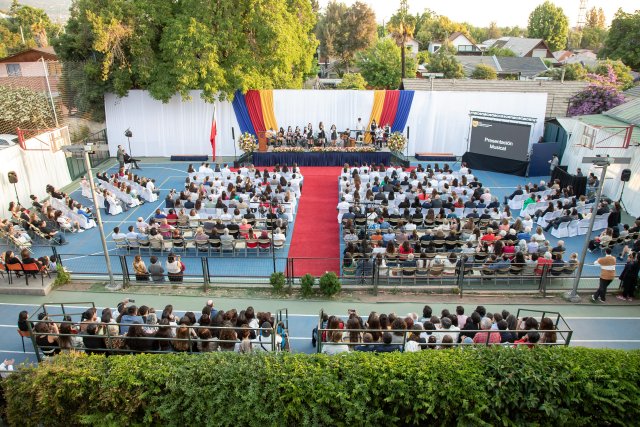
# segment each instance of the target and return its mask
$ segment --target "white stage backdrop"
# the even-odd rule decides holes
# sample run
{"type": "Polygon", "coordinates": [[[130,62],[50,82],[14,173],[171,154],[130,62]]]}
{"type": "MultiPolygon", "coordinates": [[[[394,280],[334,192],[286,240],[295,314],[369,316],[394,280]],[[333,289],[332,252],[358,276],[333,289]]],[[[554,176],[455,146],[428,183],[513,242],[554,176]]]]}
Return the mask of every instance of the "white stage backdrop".
{"type": "Polygon", "coordinates": [[[15,190],[17,190],[20,202],[27,207],[31,206],[29,195],[33,194],[43,199],[46,195],[46,185],[50,184],[57,188],[61,188],[68,185],[71,181],[65,155],[62,151],[54,152],[48,151],[22,150],[18,145],[0,150],[0,217],[6,218],[9,201],[15,201],[15,190]],[[15,187],[8,182],[7,173],[14,170],[18,176],[18,182],[15,187]]]}
{"type": "Polygon", "coordinates": [[[568,172],[574,174],[579,167],[586,176],[592,171],[599,179],[603,170],[594,167],[591,163],[586,164],[581,161],[585,157],[593,157],[597,155],[607,155],[618,158],[631,158],[631,164],[612,164],[607,170],[607,174],[603,189],[604,194],[614,200],[622,200],[628,213],[635,217],[640,216],[640,150],[632,146],[626,149],[620,147],[624,146],[623,134],[615,133],[620,129],[609,129],[611,130],[593,128],[578,120],[563,120],[567,125],[572,124],[571,128],[565,124],[565,128],[571,135],[564,153],[561,164],[567,166],[568,172]],[[596,131],[594,148],[582,146],[582,138],[586,128],[596,131]],[[632,170],[631,180],[624,185],[620,179],[622,170],[627,168],[632,170]]]}
{"type": "MultiPolygon", "coordinates": [[[[177,94],[166,104],[151,98],[146,91],[131,91],[127,97],[119,98],[110,94],[105,99],[108,138],[111,154],[115,155],[118,143],[126,146],[127,141],[124,132],[129,127],[133,133],[131,144],[134,157],[156,156],[165,157],[175,154],[212,154],[209,139],[214,104],[208,104],[200,98],[200,91],[191,91],[192,100],[183,102],[177,94]]],[[[543,93],[470,92],[425,92],[416,91],[407,123],[410,130],[408,151],[410,155],[420,152],[453,152],[456,156],[466,153],[470,118],[469,111],[476,111],[538,118],[530,143],[536,142],[543,132],[547,95],[543,93]]],[[[319,122],[323,121],[327,131],[333,123],[341,130],[347,127],[354,129],[358,116],[368,123],[373,103],[373,91],[348,91],[274,90],[274,111],[279,126],[303,126],[310,122],[316,130],[319,122]]],[[[216,156],[231,156],[235,155],[231,127],[235,128],[236,137],[240,131],[231,102],[216,102],[218,134],[216,148],[216,156]]]]}

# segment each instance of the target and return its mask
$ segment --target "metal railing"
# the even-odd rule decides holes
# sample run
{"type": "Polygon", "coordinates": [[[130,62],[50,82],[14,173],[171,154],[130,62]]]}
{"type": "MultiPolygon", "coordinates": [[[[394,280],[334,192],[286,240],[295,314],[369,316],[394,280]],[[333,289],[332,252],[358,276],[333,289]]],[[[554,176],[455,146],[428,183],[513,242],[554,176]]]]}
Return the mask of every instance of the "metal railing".
{"type": "MultiPolygon", "coordinates": [[[[316,329],[317,333],[317,340],[316,353],[323,353],[323,346],[344,345],[348,346],[350,351],[359,346],[365,346],[364,351],[375,351],[376,346],[385,351],[399,351],[404,352],[409,336],[415,333],[440,336],[448,335],[452,337],[453,342],[449,343],[437,342],[433,343],[427,342],[419,344],[422,349],[486,346],[490,345],[511,346],[534,345],[527,342],[517,343],[508,341],[502,342],[503,334],[515,334],[525,336],[530,330],[505,330],[493,329],[485,330],[481,329],[473,330],[447,329],[425,330],[403,329],[375,329],[365,328],[356,330],[328,328],[323,326],[325,313],[321,308],[316,329]],[[382,333],[391,333],[394,337],[390,344],[386,344],[381,340],[374,342],[363,342],[362,338],[364,334],[373,332],[380,334],[382,339],[382,333]],[[474,336],[480,333],[487,334],[478,342],[468,343],[458,339],[453,341],[453,337],[474,336]],[[332,342],[330,337],[333,332],[341,332],[343,337],[340,341],[332,342]],[[346,340],[351,332],[355,332],[359,337],[356,343],[346,340]],[[490,341],[498,334],[501,342],[495,343],[490,341]],[[401,341],[396,337],[402,337],[401,341]]],[[[555,329],[551,331],[541,330],[535,330],[539,333],[552,332],[558,336],[555,342],[536,343],[535,345],[546,346],[569,346],[573,333],[573,331],[559,312],[542,311],[525,309],[519,309],[517,319],[521,320],[520,313],[532,313],[534,318],[536,314],[541,314],[540,320],[548,315],[555,318],[554,325],[555,329]]]]}
{"type": "MultiPolygon", "coordinates": [[[[510,291],[546,294],[551,291],[568,290],[575,275],[575,264],[558,267],[551,265],[538,268],[534,265],[517,266],[513,264],[502,267],[483,263],[458,260],[456,265],[446,264],[442,257],[445,253],[432,254],[430,258],[415,258],[415,264],[408,263],[404,257],[384,258],[384,264],[363,254],[350,261],[338,258],[288,257],[278,253],[256,251],[245,256],[223,251],[212,255],[176,248],[179,252],[155,251],[149,248],[138,248],[131,250],[122,248],[111,252],[115,279],[125,285],[145,286],[150,285],[164,285],[208,287],[220,285],[251,284],[267,285],[272,272],[284,272],[288,284],[297,285],[301,277],[307,273],[319,275],[327,271],[334,271],[339,277],[343,286],[354,288],[366,288],[376,291],[380,288],[417,287],[458,294],[462,297],[465,293],[480,291],[510,291]],[[139,255],[149,270],[151,257],[155,257],[165,271],[160,275],[136,275],[133,265],[134,258],[139,255]],[[167,274],[166,261],[169,254],[179,257],[186,269],[178,274],[167,274]]],[[[103,254],[63,253],[64,247],[31,245],[34,259],[46,255],[69,271],[73,279],[84,280],[105,280],[108,276],[103,254]]],[[[581,289],[597,289],[600,270],[598,266],[585,263],[581,278],[581,289]]],[[[620,272],[624,266],[620,263],[617,268],[620,272]]]]}
{"type": "MultiPolygon", "coordinates": [[[[172,352],[162,347],[174,347],[176,343],[185,343],[183,353],[197,353],[204,342],[216,348],[229,344],[228,348],[221,351],[233,351],[235,345],[240,343],[243,327],[232,326],[168,325],[137,323],[113,322],[107,323],[95,322],[100,333],[89,334],[80,330],[81,323],[77,319],[89,308],[96,308],[94,302],[73,302],[75,303],[43,304],[31,314],[27,323],[29,332],[38,362],[42,362],[45,358],[63,351],[83,351],[101,354],[164,353],[172,352]],[[163,328],[172,331],[170,337],[157,337],[153,335],[130,337],[125,334],[113,334],[109,328],[116,326],[120,332],[122,326],[129,328],[135,325],[141,326],[145,329],[156,330],[163,328]],[[48,332],[38,332],[36,328],[39,323],[57,324],[68,323],[74,328],[72,333],[48,332]],[[100,346],[85,347],[83,342],[85,337],[101,339],[104,345],[100,346]],[[132,342],[138,343],[146,341],[157,347],[142,350],[129,347],[132,342]],[[37,342],[38,337],[48,337],[51,336],[58,338],[57,344],[41,345],[37,342]],[[236,331],[238,339],[220,339],[221,332],[227,330],[236,331]],[[212,333],[212,339],[201,339],[198,335],[199,329],[209,329],[212,333]],[[186,338],[176,338],[176,331],[185,327],[188,331],[186,338]],[[59,342],[59,337],[70,337],[71,346],[62,346],[59,342]],[[69,309],[83,308],[80,313],[69,309]],[[167,346],[163,346],[161,342],[166,342],[167,346]]],[[[274,325],[270,328],[251,328],[250,330],[254,336],[251,341],[253,346],[259,345],[263,351],[273,352],[288,349],[288,309],[281,309],[276,313],[274,325]]]]}

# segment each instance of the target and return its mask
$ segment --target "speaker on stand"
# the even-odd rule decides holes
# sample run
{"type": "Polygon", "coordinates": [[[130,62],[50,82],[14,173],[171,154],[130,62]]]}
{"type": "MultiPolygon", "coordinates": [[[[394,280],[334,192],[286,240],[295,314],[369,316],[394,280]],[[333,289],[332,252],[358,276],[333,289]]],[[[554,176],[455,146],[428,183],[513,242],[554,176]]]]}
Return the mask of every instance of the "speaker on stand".
{"type": "Polygon", "coordinates": [[[18,182],[18,177],[16,172],[14,171],[9,171],[7,175],[9,183],[14,185],[14,190],[16,195],[16,199],[19,205],[20,203],[16,185],[18,182]]]}
{"type": "Polygon", "coordinates": [[[627,208],[622,201],[622,196],[627,182],[630,181],[631,175],[631,170],[627,168],[627,169],[622,170],[620,179],[623,183],[622,188],[619,199],[618,201],[625,210],[626,212],[627,208]]]}

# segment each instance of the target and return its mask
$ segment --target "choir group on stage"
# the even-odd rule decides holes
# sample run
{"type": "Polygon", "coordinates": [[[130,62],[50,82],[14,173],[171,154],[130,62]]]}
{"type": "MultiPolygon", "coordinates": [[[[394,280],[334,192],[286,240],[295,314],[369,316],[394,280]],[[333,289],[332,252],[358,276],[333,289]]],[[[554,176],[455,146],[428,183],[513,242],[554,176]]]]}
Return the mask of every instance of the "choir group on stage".
{"type": "Polygon", "coordinates": [[[299,126],[294,127],[288,126],[287,131],[281,126],[278,131],[271,128],[265,134],[269,145],[274,147],[287,146],[295,147],[300,146],[304,148],[333,146],[352,147],[364,140],[365,133],[369,132],[370,140],[376,148],[381,149],[386,142],[391,133],[390,125],[378,126],[374,119],[369,126],[369,130],[366,131],[361,119],[359,117],[354,131],[348,128],[343,131],[338,131],[335,124],[331,125],[330,130],[326,131],[323,122],[319,123],[317,132],[310,123],[301,130],[299,126]]]}

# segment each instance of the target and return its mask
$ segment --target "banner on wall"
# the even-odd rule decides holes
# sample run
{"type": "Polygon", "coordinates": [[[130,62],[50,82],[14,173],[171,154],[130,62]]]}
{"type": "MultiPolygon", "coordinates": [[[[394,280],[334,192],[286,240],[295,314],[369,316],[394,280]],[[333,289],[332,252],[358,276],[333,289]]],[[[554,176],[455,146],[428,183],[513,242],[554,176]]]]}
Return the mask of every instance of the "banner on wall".
{"type": "Polygon", "coordinates": [[[527,161],[532,124],[528,123],[521,123],[505,122],[474,117],[471,118],[471,129],[469,151],[473,153],[522,161],[527,161]]]}

